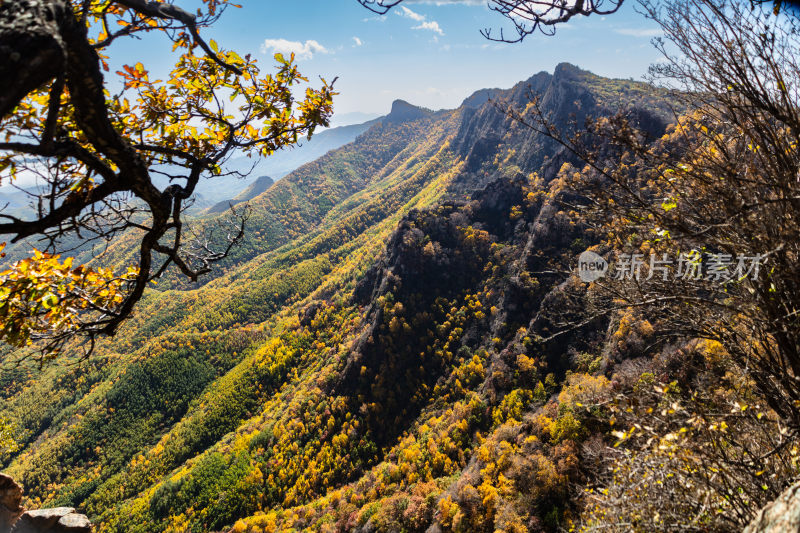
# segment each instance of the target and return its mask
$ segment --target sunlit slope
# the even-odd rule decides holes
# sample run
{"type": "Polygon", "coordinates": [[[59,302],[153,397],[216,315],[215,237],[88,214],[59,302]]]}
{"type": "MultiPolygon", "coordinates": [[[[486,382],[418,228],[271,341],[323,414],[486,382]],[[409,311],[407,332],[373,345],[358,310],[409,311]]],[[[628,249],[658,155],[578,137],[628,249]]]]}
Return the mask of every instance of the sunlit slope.
{"type": "MultiPolygon", "coordinates": [[[[458,111],[412,113],[414,120],[386,120],[349,144],[288,175],[252,201],[248,238],[202,286],[190,287],[171,276],[158,283],[114,340],[100,344],[95,358],[79,366],[2,372],[3,412],[20,426],[21,451],[3,460],[6,471],[21,481],[36,504],[77,506],[92,516],[101,531],[138,532],[245,530],[424,530],[431,525],[468,531],[493,531],[489,521],[477,528],[478,517],[492,518],[523,489],[500,475],[513,459],[542,478],[526,482],[539,491],[513,500],[533,516],[552,514],[564,504],[560,487],[574,452],[566,443],[570,423],[552,414],[553,437],[521,414],[553,393],[567,366],[564,354],[581,352],[596,332],[571,338],[547,352],[538,351],[533,340],[547,334],[547,323],[538,318],[559,305],[568,290],[533,273],[567,268],[573,257],[591,243],[592,236],[560,202],[566,198],[559,172],[569,157],[553,143],[513,121],[484,98],[470,98],[458,111]]],[[[540,96],[543,108],[566,128],[589,112],[608,113],[621,106],[650,121],[655,135],[663,128],[664,102],[642,85],[597,77],[565,64],[553,75],[542,73],[509,90],[491,93],[498,101],[524,106],[532,92],[540,96]]],[[[113,259],[124,263],[133,240],[115,243],[113,259]]],[[[199,222],[211,228],[220,218],[210,217],[199,222]]]]}
{"type": "MultiPolygon", "coordinates": [[[[277,182],[264,193],[250,202],[252,208],[249,213],[245,238],[235,248],[227,259],[215,265],[213,272],[202,277],[195,286],[175,272],[169,271],[160,282],[162,286],[187,288],[199,286],[223,274],[258,254],[274,249],[310,231],[325,218],[330,209],[379,178],[381,172],[403,151],[426,138],[430,131],[430,121],[439,122],[440,115],[425,120],[407,122],[377,123],[351,143],[303,166],[277,182]]],[[[224,249],[227,243],[225,238],[228,228],[224,224],[231,216],[223,213],[187,222],[194,232],[210,240],[217,249],[224,249]]],[[[121,266],[135,261],[139,233],[131,232],[114,242],[101,260],[105,264],[121,266]]]]}
{"type": "MultiPolygon", "coordinates": [[[[406,138],[405,145],[393,150],[393,156],[356,186],[351,167],[333,154],[315,164],[321,175],[346,175],[333,197],[350,193],[343,205],[328,204],[309,208],[308,196],[297,202],[298,190],[321,189],[332,181],[320,178],[321,185],[314,185],[311,174],[287,177],[252,203],[252,244],[269,234],[276,218],[292,219],[302,203],[309,224],[313,216],[319,219],[312,230],[293,239],[284,235],[285,246],[270,246],[268,236],[260,254],[242,249],[238,253],[255,256],[236,265],[220,278],[199,289],[150,292],[135,316],[112,341],[101,344],[93,361],[78,368],[49,368],[44,375],[29,371],[27,386],[19,386],[26,378],[21,372],[3,374],[7,389],[6,412],[21,422],[23,450],[6,469],[25,483],[29,497],[47,502],[80,503],[117,472],[124,471],[132,457],[146,450],[187,412],[195,398],[217,378],[235,379],[225,374],[245,356],[253,342],[263,342],[274,323],[270,319],[275,312],[299,301],[324,283],[331,292],[357,275],[352,269],[364,269],[373,261],[385,238],[404,211],[436,202],[458,164],[446,146],[458,122],[458,112],[439,117],[436,123],[394,124],[392,132],[375,133],[381,149],[387,146],[387,137],[406,138]]],[[[217,406],[241,411],[196,443],[198,451],[229,431],[246,412],[225,403],[217,406]]],[[[250,408],[259,396],[247,395],[248,388],[259,381],[248,374],[239,377],[249,386],[236,386],[250,408]]],[[[360,145],[363,155],[344,148],[343,158],[366,158],[373,149],[366,138],[360,145]]],[[[301,232],[281,225],[281,232],[301,232]]]]}

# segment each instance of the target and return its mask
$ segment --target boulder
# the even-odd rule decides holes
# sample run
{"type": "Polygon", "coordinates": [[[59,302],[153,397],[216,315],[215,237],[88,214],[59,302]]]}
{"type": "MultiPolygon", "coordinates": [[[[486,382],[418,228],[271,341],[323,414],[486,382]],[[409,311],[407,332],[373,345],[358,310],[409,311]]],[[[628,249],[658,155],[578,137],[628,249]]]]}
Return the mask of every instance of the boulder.
{"type": "Polygon", "coordinates": [[[22,487],[18,484],[10,477],[0,473],[0,533],[4,533],[10,531],[11,527],[18,519],[24,510],[21,505],[22,495],[22,487]]]}
{"type": "Polygon", "coordinates": [[[55,533],[91,533],[91,523],[85,515],[75,513],[71,513],[62,517],[58,522],[56,526],[52,531],[55,533]]]}
{"type": "Polygon", "coordinates": [[[800,533],[800,483],[796,483],[783,492],[778,498],[760,510],[753,521],[744,529],[743,533],[800,533]]]}
{"type": "Polygon", "coordinates": [[[13,531],[17,533],[18,531],[34,533],[40,531],[49,531],[55,526],[62,517],[74,513],[75,509],[71,507],[60,507],[56,508],[44,509],[26,511],[20,518],[15,525],[13,531]]]}
{"type": "Polygon", "coordinates": [[[23,488],[7,475],[0,474],[0,533],[91,533],[91,523],[85,515],[76,513],[73,507],[61,507],[26,511],[21,505],[23,488]]]}

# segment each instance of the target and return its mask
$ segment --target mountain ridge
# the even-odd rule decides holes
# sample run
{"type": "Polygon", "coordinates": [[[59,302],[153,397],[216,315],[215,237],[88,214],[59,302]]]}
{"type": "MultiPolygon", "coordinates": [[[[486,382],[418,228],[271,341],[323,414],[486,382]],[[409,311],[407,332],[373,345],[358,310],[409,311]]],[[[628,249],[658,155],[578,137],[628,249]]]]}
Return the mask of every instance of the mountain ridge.
{"type": "Polygon", "coordinates": [[[204,210],[202,214],[214,214],[221,213],[240,203],[249,201],[261,194],[274,184],[274,180],[268,176],[260,176],[245,189],[230,200],[223,200],[204,210]]]}
{"type": "MultiPolygon", "coordinates": [[[[547,336],[577,289],[533,273],[568,269],[573,257],[595,241],[590,229],[571,220],[562,205],[571,199],[559,172],[572,157],[532,130],[516,123],[494,105],[524,105],[531,91],[564,127],[584,113],[615,111],[615,95],[631,94],[647,102],[654,132],[667,126],[659,111],[667,107],[659,92],[632,82],[600,78],[579,69],[559,66],[554,74],[540,73],[504,91],[486,93],[455,110],[429,111],[398,100],[393,119],[374,122],[354,140],[293,171],[248,201],[253,212],[248,236],[214,275],[193,286],[167,275],[148,295],[114,340],[100,342],[94,359],[70,368],[49,367],[41,377],[16,369],[0,377],[2,412],[20,425],[20,450],[1,459],[6,470],[25,485],[30,498],[46,503],[80,507],[106,532],[312,529],[334,524],[346,531],[452,529],[457,506],[465,524],[478,524],[488,512],[479,493],[503,484],[488,462],[519,461],[527,469],[506,474],[521,486],[543,488],[504,508],[532,523],[565,506],[566,498],[552,483],[525,478],[526,472],[558,471],[560,476],[576,476],[566,439],[545,437],[532,419],[566,375],[570,358],[600,342],[607,323],[589,323],[583,334],[540,350],[532,339],[547,336]]],[[[136,237],[131,235],[114,244],[109,257],[124,265],[136,237]]],[[[196,221],[200,228],[212,228],[223,214],[196,221]]]]}

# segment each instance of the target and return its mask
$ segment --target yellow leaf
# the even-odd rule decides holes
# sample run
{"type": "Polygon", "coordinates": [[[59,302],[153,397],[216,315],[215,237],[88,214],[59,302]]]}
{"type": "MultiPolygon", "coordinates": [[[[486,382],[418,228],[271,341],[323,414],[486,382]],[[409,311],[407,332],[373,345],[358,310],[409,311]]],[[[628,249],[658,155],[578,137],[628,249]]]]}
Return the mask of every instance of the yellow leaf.
{"type": "Polygon", "coordinates": [[[42,305],[47,309],[51,309],[57,305],[59,300],[55,294],[51,293],[47,293],[42,299],[42,305]]]}

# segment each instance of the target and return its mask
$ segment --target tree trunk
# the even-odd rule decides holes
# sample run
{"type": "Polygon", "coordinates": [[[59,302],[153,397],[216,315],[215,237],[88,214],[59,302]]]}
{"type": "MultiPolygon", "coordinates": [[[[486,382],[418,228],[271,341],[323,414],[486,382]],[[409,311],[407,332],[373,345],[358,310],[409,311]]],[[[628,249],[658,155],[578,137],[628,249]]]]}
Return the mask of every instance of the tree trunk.
{"type": "Polygon", "coordinates": [[[65,0],[0,0],[0,119],[10,113],[27,94],[51,80],[63,72],[66,58],[66,52],[61,36],[63,26],[75,22],[70,9],[65,0]]]}

